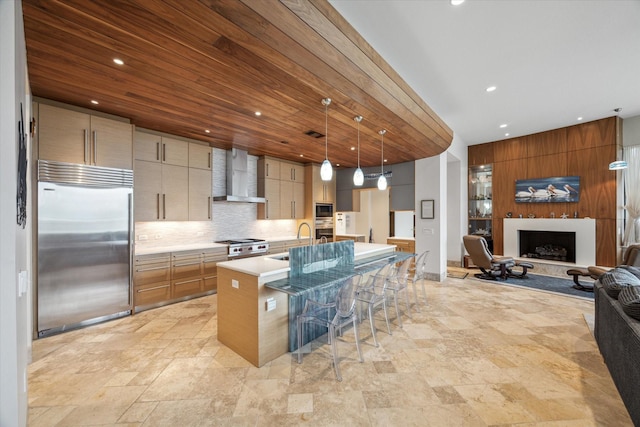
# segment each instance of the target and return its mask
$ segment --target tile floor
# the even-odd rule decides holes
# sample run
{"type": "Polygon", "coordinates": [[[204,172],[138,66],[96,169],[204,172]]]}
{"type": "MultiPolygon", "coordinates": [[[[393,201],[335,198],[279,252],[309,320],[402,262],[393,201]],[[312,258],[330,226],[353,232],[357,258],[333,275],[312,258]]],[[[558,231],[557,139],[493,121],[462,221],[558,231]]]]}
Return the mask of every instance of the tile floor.
{"type": "Polygon", "coordinates": [[[466,279],[447,278],[443,283],[427,282],[429,305],[411,319],[404,317],[404,330],[394,326],[392,337],[386,334],[383,321],[378,317],[380,348],[373,347],[367,321],[360,325],[365,363],[357,361],[352,331],[347,331],[339,345],[343,382],[335,381],[328,348],[322,338],[313,343],[313,350],[299,366],[289,353],[258,369],[219,343],[216,338],[216,295],[152,310],[129,317],[35,341],[33,345],[33,362],[29,368],[29,423],[30,427],[109,425],[146,426],[278,426],[295,425],[356,426],[633,426],[607,370],[584,318],[593,316],[593,301],[466,279]]]}

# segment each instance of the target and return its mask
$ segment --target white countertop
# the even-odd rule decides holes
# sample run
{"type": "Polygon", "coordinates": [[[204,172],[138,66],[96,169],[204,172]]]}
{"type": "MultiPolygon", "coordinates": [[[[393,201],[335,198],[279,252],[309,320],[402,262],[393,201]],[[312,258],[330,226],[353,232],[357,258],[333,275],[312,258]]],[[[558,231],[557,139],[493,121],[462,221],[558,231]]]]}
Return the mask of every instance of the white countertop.
{"type": "MultiPolygon", "coordinates": [[[[289,272],[289,261],[274,259],[288,254],[288,252],[267,255],[263,256],[247,258],[217,263],[217,266],[255,276],[262,277],[289,272]]],[[[373,244],[358,242],[354,242],[354,256],[356,260],[362,259],[377,255],[388,251],[392,253],[395,249],[395,245],[377,244],[373,244]]]]}
{"type": "Polygon", "coordinates": [[[341,234],[336,234],[336,236],[353,237],[365,237],[365,234],[355,234],[339,233],[341,234]]]}

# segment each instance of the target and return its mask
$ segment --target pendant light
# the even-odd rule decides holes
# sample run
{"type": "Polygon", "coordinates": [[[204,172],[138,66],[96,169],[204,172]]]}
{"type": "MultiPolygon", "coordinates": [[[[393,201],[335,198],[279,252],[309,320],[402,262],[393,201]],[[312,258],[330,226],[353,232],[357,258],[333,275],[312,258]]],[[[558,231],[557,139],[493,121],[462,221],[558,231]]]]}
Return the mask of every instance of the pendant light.
{"type": "Polygon", "coordinates": [[[328,158],[328,107],[331,102],[331,98],[322,98],[322,103],[325,107],[325,159],[321,166],[320,173],[322,181],[331,181],[333,172],[331,164],[328,158]]]}
{"type": "Polygon", "coordinates": [[[357,123],[357,146],[358,154],[357,152],[358,158],[357,168],[355,171],[353,176],[353,180],[354,186],[362,186],[364,182],[364,175],[362,170],[360,167],[360,144],[359,125],[362,119],[362,116],[357,116],[353,118],[357,123]]]}
{"type": "Polygon", "coordinates": [[[383,147],[384,143],[384,135],[386,131],[387,130],[383,129],[378,132],[381,136],[381,174],[378,180],[377,185],[379,190],[386,190],[387,186],[387,181],[385,176],[384,175],[383,165],[384,161],[383,147]]]}

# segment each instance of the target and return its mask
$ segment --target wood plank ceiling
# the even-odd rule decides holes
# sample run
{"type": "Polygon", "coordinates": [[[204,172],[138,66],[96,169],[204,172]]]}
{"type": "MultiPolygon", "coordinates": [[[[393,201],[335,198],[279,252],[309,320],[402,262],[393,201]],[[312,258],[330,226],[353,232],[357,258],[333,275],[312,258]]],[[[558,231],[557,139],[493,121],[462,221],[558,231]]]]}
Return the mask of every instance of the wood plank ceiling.
{"type": "Polygon", "coordinates": [[[232,146],[248,150],[252,155],[268,155],[295,161],[320,163],[325,157],[325,138],[305,135],[311,130],[325,135],[325,108],[320,100],[327,97],[332,99],[328,112],[328,157],[335,166],[354,167],[357,162],[357,153],[350,148],[357,144],[356,114],[364,117],[360,125],[361,166],[381,165],[379,129],[385,128],[384,153],[389,165],[444,153],[452,141],[452,131],[344,19],[324,0],[93,0],[23,0],[23,9],[30,83],[33,95],[129,118],[135,126],[208,142],[212,146],[229,150],[232,146]],[[124,65],[115,65],[113,58],[123,59],[124,65]]]}

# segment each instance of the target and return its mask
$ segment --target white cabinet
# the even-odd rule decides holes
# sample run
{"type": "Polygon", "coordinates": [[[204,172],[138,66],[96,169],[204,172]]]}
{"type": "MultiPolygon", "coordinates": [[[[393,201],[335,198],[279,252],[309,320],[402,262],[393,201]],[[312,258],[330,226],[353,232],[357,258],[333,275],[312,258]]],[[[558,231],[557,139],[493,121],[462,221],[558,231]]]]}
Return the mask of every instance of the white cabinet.
{"type": "Polygon", "coordinates": [[[189,220],[196,221],[210,220],[212,216],[211,214],[212,202],[212,178],[210,170],[194,168],[189,167],[189,190],[188,194],[189,200],[189,220]]]}
{"type": "Polygon", "coordinates": [[[203,145],[195,143],[189,143],[189,151],[188,164],[190,168],[195,168],[208,170],[212,170],[212,152],[211,147],[207,145],[203,145]]]}
{"type": "Polygon", "coordinates": [[[335,203],[336,185],[336,172],[333,173],[331,181],[322,181],[320,174],[320,165],[305,165],[305,177],[306,187],[311,191],[307,191],[307,194],[311,193],[310,195],[311,199],[307,201],[307,206],[311,205],[312,206],[314,202],[335,203]]]}
{"type": "Polygon", "coordinates": [[[38,155],[40,159],[124,169],[132,169],[132,126],[128,123],[40,103],[39,107],[39,131],[38,142],[39,150],[38,155]]]}

